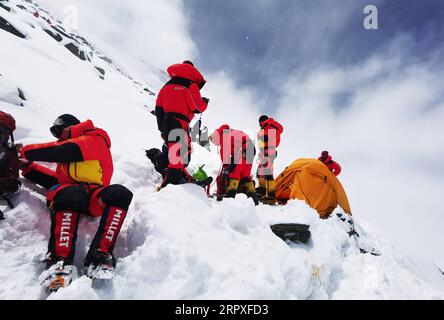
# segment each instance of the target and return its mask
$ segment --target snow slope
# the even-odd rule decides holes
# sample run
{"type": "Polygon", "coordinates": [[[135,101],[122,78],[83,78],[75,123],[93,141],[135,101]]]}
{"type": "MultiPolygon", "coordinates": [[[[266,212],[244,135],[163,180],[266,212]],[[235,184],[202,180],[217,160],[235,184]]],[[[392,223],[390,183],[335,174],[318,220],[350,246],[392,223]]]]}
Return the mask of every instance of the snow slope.
{"type": "MultiPolygon", "coordinates": [[[[193,185],[169,187],[158,193],[154,191],[161,179],[144,155],[144,149],[161,145],[154,119],[146,106],[154,106],[154,97],[142,89],[148,86],[129,77],[113,63],[103,63],[98,50],[81,41],[90,58],[81,60],[64,47],[65,42],[58,42],[41,29],[48,27],[45,19],[32,17],[35,4],[26,1],[12,0],[4,3],[14,8],[9,12],[0,7],[0,15],[27,35],[26,40],[0,30],[0,72],[12,89],[0,91],[0,109],[14,115],[18,123],[16,139],[24,144],[52,140],[48,127],[61,113],[72,113],[83,119],[89,118],[109,132],[113,143],[112,150],[115,163],[113,182],[123,184],[132,190],[135,196],[115,250],[118,259],[117,274],[112,284],[104,288],[93,288],[89,279],[82,276],[69,287],[51,295],[49,299],[419,299],[444,299],[444,277],[433,265],[410,258],[387,242],[379,232],[363,221],[358,221],[362,241],[375,247],[384,254],[379,257],[360,253],[354,238],[348,237],[343,223],[335,217],[327,220],[319,220],[316,213],[302,202],[294,201],[285,207],[254,206],[250,200],[242,196],[219,203],[206,197],[201,189],[193,185]],[[308,245],[286,244],[271,232],[269,225],[281,222],[310,223],[313,238],[308,245]],[[13,93],[15,86],[25,90],[27,101],[16,100],[13,93]],[[105,70],[104,80],[95,67],[99,65],[105,70]]],[[[50,222],[43,191],[25,182],[24,187],[15,200],[16,208],[6,213],[7,219],[0,224],[0,299],[42,299],[37,278],[42,270],[41,256],[46,252],[50,222]]],[[[80,268],[99,221],[85,216],[80,223],[75,264],[80,268]]],[[[195,146],[191,172],[203,163],[211,174],[216,174],[219,166],[217,153],[195,146]]],[[[41,15],[51,19],[53,26],[57,24],[56,20],[41,10],[41,15]]]]}

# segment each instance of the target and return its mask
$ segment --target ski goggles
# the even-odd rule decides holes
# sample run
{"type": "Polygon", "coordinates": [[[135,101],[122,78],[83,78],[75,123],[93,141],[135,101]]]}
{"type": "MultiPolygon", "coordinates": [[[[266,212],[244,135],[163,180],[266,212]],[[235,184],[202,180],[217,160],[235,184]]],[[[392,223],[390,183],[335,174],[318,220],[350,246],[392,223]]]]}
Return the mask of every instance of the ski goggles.
{"type": "Polygon", "coordinates": [[[56,138],[59,139],[61,136],[64,130],[73,124],[71,124],[66,122],[59,118],[53,123],[53,125],[50,129],[51,134],[56,138]]]}
{"type": "Polygon", "coordinates": [[[66,127],[64,126],[59,125],[55,125],[50,128],[51,135],[52,134],[55,138],[59,139],[63,132],[66,127]]]}

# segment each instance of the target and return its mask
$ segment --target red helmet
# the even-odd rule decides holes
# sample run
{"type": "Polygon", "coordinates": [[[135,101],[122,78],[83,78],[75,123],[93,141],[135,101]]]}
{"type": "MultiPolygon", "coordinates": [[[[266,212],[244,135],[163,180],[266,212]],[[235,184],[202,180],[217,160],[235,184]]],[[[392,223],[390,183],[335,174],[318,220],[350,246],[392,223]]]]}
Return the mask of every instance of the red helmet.
{"type": "Polygon", "coordinates": [[[229,125],[225,124],[220,127],[221,128],[216,129],[214,133],[209,137],[210,141],[211,142],[217,146],[220,146],[222,138],[222,134],[223,135],[225,130],[229,130],[230,129],[229,125]]]}
{"type": "Polygon", "coordinates": [[[4,112],[0,111],[0,125],[1,125],[11,131],[11,132],[15,130],[16,128],[16,122],[12,115],[9,114],[4,112]]]}

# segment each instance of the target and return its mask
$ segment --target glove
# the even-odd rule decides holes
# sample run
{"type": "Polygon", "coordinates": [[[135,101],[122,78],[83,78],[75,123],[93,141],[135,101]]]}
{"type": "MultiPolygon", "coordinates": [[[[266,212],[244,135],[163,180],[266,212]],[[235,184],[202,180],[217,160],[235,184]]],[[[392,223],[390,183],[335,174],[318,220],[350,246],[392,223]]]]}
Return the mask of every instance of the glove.
{"type": "Polygon", "coordinates": [[[19,169],[23,171],[24,170],[30,166],[33,162],[22,158],[19,158],[19,169]]]}

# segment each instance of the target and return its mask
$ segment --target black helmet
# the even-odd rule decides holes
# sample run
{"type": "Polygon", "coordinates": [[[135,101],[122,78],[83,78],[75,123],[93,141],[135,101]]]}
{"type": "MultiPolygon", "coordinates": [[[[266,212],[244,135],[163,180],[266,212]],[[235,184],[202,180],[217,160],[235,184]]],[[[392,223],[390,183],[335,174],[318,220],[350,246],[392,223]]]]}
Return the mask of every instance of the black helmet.
{"type": "Polygon", "coordinates": [[[185,60],[183,63],[183,64],[187,64],[193,66],[194,68],[194,63],[189,60],[185,60]]]}
{"type": "Polygon", "coordinates": [[[270,118],[266,115],[262,115],[259,119],[259,123],[261,123],[269,119],[270,118]]]}
{"type": "Polygon", "coordinates": [[[52,135],[58,139],[59,139],[64,129],[71,126],[79,124],[80,122],[77,118],[72,115],[68,114],[64,114],[60,116],[55,120],[53,125],[50,129],[52,135]]]}

